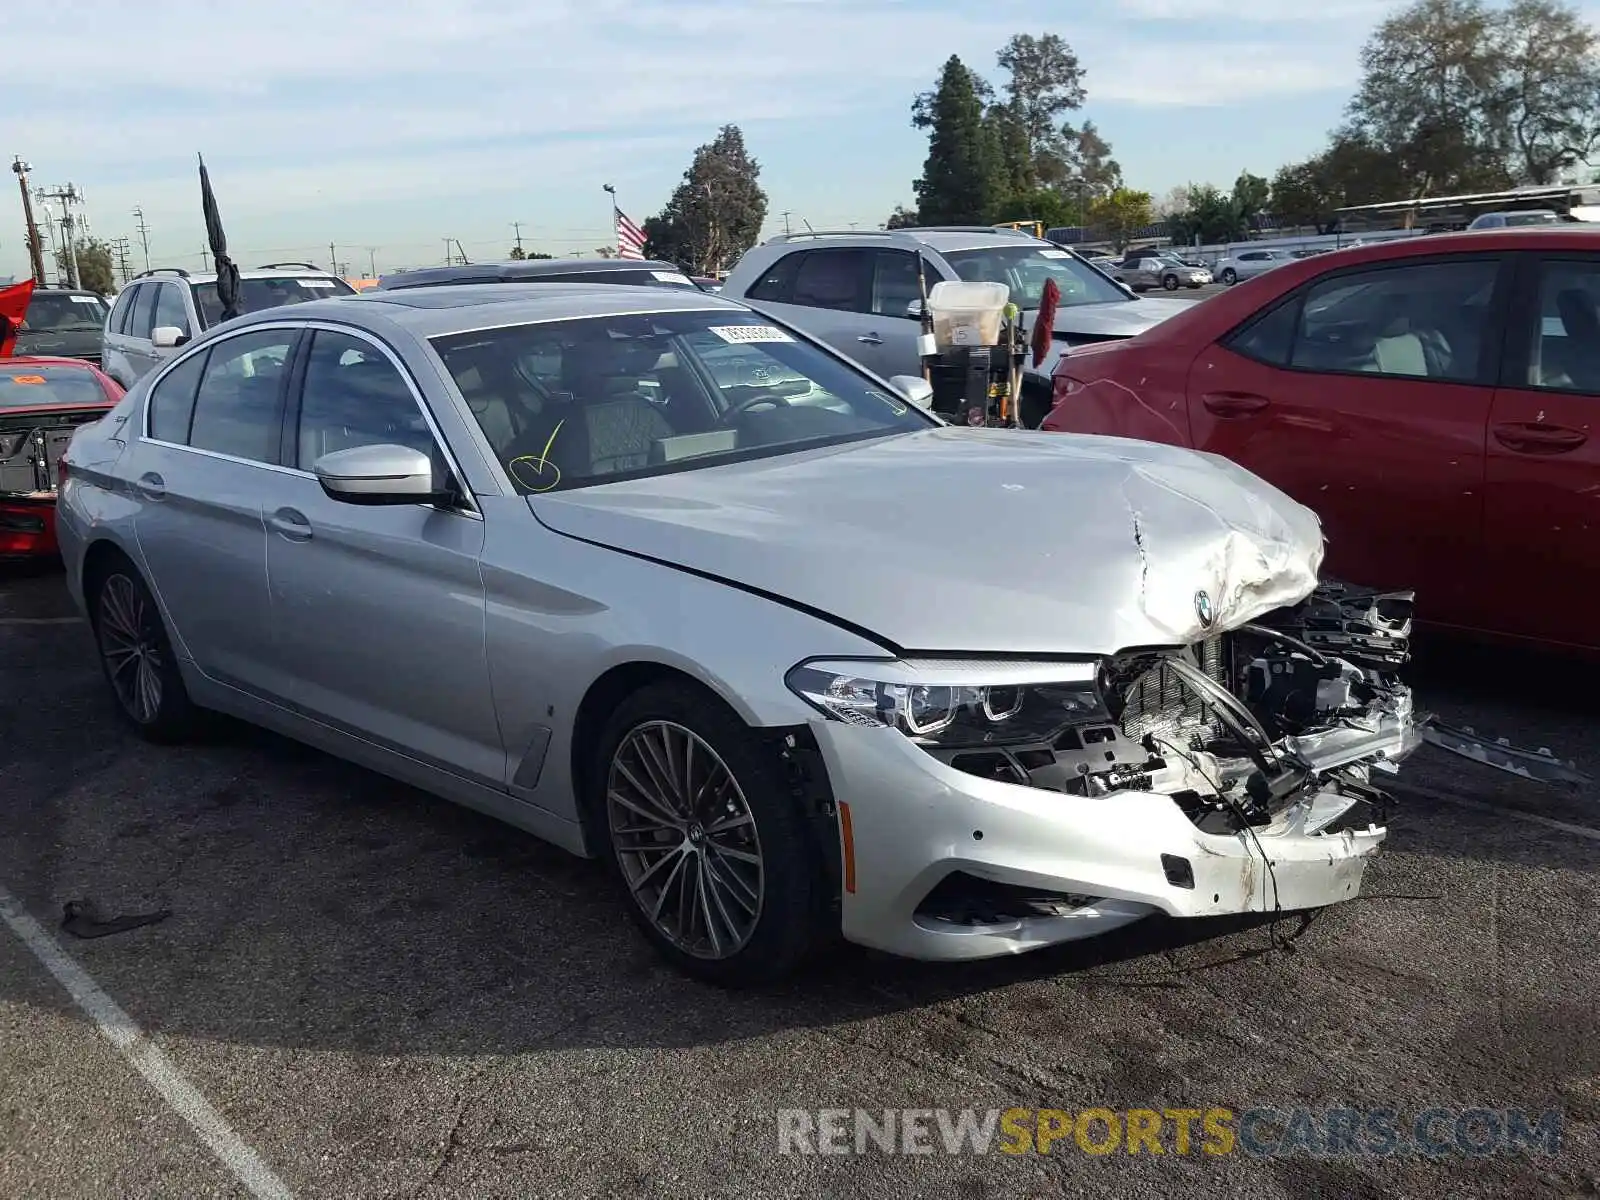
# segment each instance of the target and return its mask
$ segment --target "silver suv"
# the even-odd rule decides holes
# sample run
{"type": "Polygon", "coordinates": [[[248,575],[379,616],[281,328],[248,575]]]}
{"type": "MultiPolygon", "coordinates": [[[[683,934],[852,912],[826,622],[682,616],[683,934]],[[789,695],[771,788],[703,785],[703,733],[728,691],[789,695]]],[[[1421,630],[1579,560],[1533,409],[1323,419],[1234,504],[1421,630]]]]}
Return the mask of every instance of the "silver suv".
{"type": "Polygon", "coordinates": [[[987,227],[940,227],[881,231],[829,231],[779,236],[747,252],[725,281],[722,294],[764,310],[852,358],[883,378],[921,373],[917,346],[922,292],[918,261],[928,288],[943,280],[1001,282],[1030,321],[1047,280],[1054,277],[1062,296],[1053,327],[1055,351],[1037,368],[1026,365],[1021,401],[1024,424],[1035,427],[1048,412],[1055,359],[1072,346],[1131,337],[1183,309],[1190,301],[1142,298],[1070,250],[1026,234],[987,227]]]}
{"type": "MultiPolygon", "coordinates": [[[[214,273],[191,273],[179,268],[159,268],[141,273],[121,291],[107,319],[102,336],[101,368],[127,389],[204,330],[219,323],[223,317],[214,273]]],[[[344,279],[307,263],[280,263],[240,272],[240,314],[284,305],[357,293],[344,279]]]]}

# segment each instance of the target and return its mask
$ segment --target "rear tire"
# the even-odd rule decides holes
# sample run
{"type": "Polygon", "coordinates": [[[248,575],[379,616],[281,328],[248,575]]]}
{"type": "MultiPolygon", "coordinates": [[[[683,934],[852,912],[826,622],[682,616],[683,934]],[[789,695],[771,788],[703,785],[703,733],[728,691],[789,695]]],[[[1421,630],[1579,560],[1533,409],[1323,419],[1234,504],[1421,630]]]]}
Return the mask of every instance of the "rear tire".
{"type": "Polygon", "coordinates": [[[1236,271],[1231,268],[1227,268],[1222,273],[1220,277],[1222,283],[1227,286],[1232,286],[1239,280],[1236,271]]]}
{"type": "Polygon", "coordinates": [[[775,981],[795,972],[819,938],[824,882],[822,862],[774,754],[731,710],[705,691],[687,683],[663,682],[641,688],[617,707],[596,746],[586,779],[605,840],[605,858],[623,886],[630,915],[659,953],[681,971],[724,987],[750,987],[775,981]]]}
{"type": "Polygon", "coordinates": [[[179,742],[196,732],[200,714],[189,697],[155,598],[139,573],[126,559],[120,558],[99,575],[87,600],[102,669],[122,718],[144,739],[157,743],[179,742]]]}
{"type": "Polygon", "coordinates": [[[1177,291],[1180,285],[1178,278],[1174,274],[1169,274],[1163,277],[1163,286],[1166,291],[1177,291]]]}

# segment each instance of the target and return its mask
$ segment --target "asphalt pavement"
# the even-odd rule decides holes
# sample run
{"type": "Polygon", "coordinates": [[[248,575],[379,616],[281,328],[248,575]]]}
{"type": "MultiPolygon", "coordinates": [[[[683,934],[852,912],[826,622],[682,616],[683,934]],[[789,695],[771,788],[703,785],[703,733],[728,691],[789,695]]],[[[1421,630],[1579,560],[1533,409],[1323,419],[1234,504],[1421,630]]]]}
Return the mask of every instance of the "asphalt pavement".
{"type": "MultiPolygon", "coordinates": [[[[781,991],[730,996],[666,970],[634,932],[601,870],[487,819],[268,735],[231,725],[197,746],[158,749],[130,737],[114,720],[83,624],[75,622],[58,571],[0,574],[0,1063],[0,1196],[27,1197],[1037,1197],[1093,1194],[1254,1197],[1575,1196],[1600,1194],[1600,978],[1594,935],[1600,820],[1595,789],[1539,786],[1424,748],[1404,769],[1404,806],[1358,900],[1312,916],[1265,924],[1147,922],[1100,941],[995,963],[930,967],[847,950],[781,991]],[[1090,1153],[1069,1135],[1047,1154],[779,1154],[778,1111],[788,1109],[1082,1109],[1274,1109],[1284,1121],[1227,1153],[1090,1153]],[[1294,1145],[1292,1110],[1394,1110],[1402,1127],[1432,1108],[1446,1109],[1440,1153],[1262,1153],[1294,1145]],[[1559,1113],[1560,1147],[1473,1155],[1450,1141],[1454,1111],[1559,1113]],[[171,913],[157,923],[87,940],[60,928],[65,904],[90,900],[104,916],[171,913]]],[[[1415,679],[1422,702],[1451,720],[1552,749],[1600,777],[1599,705],[1588,667],[1423,644],[1415,679]]]]}

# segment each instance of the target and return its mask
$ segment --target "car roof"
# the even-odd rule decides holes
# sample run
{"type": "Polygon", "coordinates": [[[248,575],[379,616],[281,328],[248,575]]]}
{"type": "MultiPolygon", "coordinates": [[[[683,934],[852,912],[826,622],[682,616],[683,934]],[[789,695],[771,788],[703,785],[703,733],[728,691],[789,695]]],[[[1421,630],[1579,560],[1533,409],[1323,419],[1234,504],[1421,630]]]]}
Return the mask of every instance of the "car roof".
{"type": "Polygon", "coordinates": [[[815,231],[783,235],[768,240],[762,246],[776,250],[802,249],[816,245],[825,245],[829,248],[852,245],[872,248],[883,245],[903,245],[908,238],[940,253],[974,249],[991,249],[1020,246],[1059,249],[1055,243],[1018,231],[977,226],[950,226],[946,227],[905,227],[893,230],[863,231],[815,231]]]}
{"type": "Polygon", "coordinates": [[[87,288],[76,288],[43,286],[35,288],[32,295],[43,295],[47,294],[92,296],[98,299],[105,299],[99,293],[87,288]]]}
{"type": "Polygon", "coordinates": [[[378,290],[396,290],[419,286],[437,286],[456,280],[480,280],[488,274],[505,281],[523,280],[534,281],[552,274],[585,274],[602,275],[622,272],[657,271],[684,274],[677,266],[659,260],[613,259],[533,259],[427,268],[387,275],[380,278],[378,290]]]}
{"type": "MultiPolygon", "coordinates": [[[[343,278],[325,269],[310,267],[296,268],[286,266],[271,268],[240,269],[240,279],[322,278],[343,278]]],[[[188,272],[181,274],[176,270],[158,268],[147,274],[141,273],[129,280],[124,289],[138,283],[153,281],[172,281],[193,284],[215,283],[217,276],[215,272],[188,272]]]]}
{"type": "Polygon", "coordinates": [[[265,310],[230,321],[217,329],[236,330],[247,324],[326,319],[358,325],[399,326],[421,339],[498,326],[654,312],[715,311],[743,314],[753,311],[742,304],[698,289],[674,289],[649,286],[560,282],[532,288],[516,283],[469,284],[366,292],[265,310]]]}

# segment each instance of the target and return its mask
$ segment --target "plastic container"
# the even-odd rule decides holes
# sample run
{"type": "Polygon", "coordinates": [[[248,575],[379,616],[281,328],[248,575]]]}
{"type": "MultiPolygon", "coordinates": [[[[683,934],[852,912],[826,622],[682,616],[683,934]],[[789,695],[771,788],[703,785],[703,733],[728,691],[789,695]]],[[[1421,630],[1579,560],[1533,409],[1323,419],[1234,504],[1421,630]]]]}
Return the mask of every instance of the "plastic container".
{"type": "Polygon", "coordinates": [[[993,346],[999,342],[1003,311],[1009,299],[1009,288],[999,282],[946,281],[936,283],[929,293],[928,306],[932,316],[935,341],[941,347],[993,346]]]}

